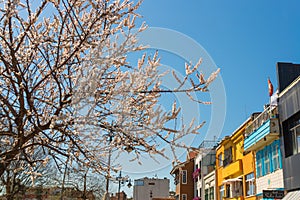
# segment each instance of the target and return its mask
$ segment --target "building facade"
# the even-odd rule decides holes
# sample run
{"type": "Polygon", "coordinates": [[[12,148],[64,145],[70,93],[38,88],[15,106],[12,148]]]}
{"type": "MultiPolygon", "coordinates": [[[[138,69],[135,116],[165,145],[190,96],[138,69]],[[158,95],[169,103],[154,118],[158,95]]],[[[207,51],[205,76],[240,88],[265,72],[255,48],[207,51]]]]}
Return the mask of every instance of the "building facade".
{"type": "Polygon", "coordinates": [[[199,148],[199,152],[195,158],[194,163],[194,170],[193,174],[194,184],[195,189],[194,192],[194,200],[202,199],[209,200],[214,200],[215,196],[215,173],[216,153],[215,147],[209,148],[205,148],[201,147],[203,148],[199,148]]]}
{"type": "Polygon", "coordinates": [[[275,191],[284,191],[283,175],[282,164],[282,159],[280,147],[280,142],[279,138],[280,134],[278,112],[277,105],[269,105],[265,107],[264,111],[255,118],[246,128],[244,146],[244,151],[246,152],[253,151],[255,154],[255,158],[256,174],[255,178],[256,188],[256,193],[257,199],[269,199],[267,198],[263,198],[264,194],[262,193],[269,193],[275,191]]]}
{"type": "Polygon", "coordinates": [[[134,180],[133,195],[133,199],[136,200],[152,200],[152,198],[168,198],[169,196],[169,188],[170,180],[166,178],[162,179],[154,178],[150,178],[144,177],[146,178],[138,179],[134,180]]]}
{"type": "Polygon", "coordinates": [[[194,159],[197,153],[193,152],[189,152],[187,156],[187,158],[185,162],[180,163],[173,167],[173,168],[170,173],[174,178],[174,183],[176,187],[175,195],[175,199],[178,200],[190,200],[194,198],[194,182],[193,178],[194,166],[194,159]]]}
{"type": "Polygon", "coordinates": [[[299,199],[300,195],[300,175],[299,171],[300,161],[300,76],[300,64],[284,63],[277,63],[277,76],[278,80],[279,100],[278,107],[280,119],[281,133],[281,147],[282,153],[284,186],[287,193],[284,199],[288,200],[293,199],[299,199]]]}
{"type": "Polygon", "coordinates": [[[199,152],[195,158],[194,163],[194,171],[192,175],[193,176],[194,184],[194,199],[200,199],[202,196],[202,184],[201,168],[202,154],[200,153],[199,152]]]}
{"type": "Polygon", "coordinates": [[[226,136],[220,143],[216,150],[216,194],[217,200],[229,199],[244,200],[252,200],[256,199],[255,193],[256,194],[254,178],[255,178],[255,169],[254,154],[252,151],[244,152],[244,137],[246,126],[251,122],[255,115],[253,114],[250,118],[245,121],[238,129],[233,132],[231,136],[226,136]]]}
{"type": "Polygon", "coordinates": [[[211,172],[204,176],[204,200],[215,200],[216,196],[215,178],[215,170],[212,170],[211,172]]]}
{"type": "Polygon", "coordinates": [[[215,150],[216,146],[216,142],[214,141],[204,141],[200,144],[199,149],[197,155],[194,160],[194,170],[193,174],[194,184],[194,200],[202,199],[209,200],[214,200],[215,196],[215,179],[214,172],[215,168],[216,152],[215,150]]]}

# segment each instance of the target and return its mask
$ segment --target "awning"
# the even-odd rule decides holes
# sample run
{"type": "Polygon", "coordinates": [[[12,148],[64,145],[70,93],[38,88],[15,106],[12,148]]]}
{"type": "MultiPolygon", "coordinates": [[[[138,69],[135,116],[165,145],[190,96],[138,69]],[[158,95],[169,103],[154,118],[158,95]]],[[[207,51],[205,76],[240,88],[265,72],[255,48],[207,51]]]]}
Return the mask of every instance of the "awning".
{"type": "Polygon", "coordinates": [[[224,183],[235,182],[239,182],[243,180],[239,178],[233,178],[231,179],[227,179],[222,182],[224,183]]]}
{"type": "Polygon", "coordinates": [[[300,194],[300,190],[296,190],[298,191],[292,191],[287,193],[282,200],[299,200],[300,194]]]}

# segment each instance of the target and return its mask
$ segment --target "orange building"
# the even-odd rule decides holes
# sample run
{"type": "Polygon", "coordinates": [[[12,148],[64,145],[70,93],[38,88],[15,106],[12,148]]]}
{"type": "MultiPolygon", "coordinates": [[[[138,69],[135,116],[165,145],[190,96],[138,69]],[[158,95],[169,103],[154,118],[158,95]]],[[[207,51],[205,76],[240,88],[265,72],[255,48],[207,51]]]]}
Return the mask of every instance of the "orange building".
{"type": "Polygon", "coordinates": [[[216,150],[216,180],[217,196],[217,200],[232,200],[230,199],[239,200],[252,200],[256,199],[255,182],[255,165],[254,154],[252,151],[245,154],[243,148],[245,135],[244,135],[246,126],[249,124],[256,115],[257,114],[253,114],[250,118],[245,121],[238,129],[233,132],[231,136],[226,136],[220,143],[216,150]]]}

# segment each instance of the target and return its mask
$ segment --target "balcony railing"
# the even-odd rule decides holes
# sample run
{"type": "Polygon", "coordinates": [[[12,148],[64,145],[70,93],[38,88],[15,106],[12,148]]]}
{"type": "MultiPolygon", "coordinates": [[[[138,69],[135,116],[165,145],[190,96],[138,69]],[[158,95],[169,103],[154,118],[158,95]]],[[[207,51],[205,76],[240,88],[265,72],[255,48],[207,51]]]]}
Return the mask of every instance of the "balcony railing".
{"type": "Polygon", "coordinates": [[[245,137],[248,137],[250,135],[260,127],[267,121],[272,118],[278,118],[278,111],[277,106],[270,106],[267,108],[260,114],[246,127],[245,132],[245,137]]]}

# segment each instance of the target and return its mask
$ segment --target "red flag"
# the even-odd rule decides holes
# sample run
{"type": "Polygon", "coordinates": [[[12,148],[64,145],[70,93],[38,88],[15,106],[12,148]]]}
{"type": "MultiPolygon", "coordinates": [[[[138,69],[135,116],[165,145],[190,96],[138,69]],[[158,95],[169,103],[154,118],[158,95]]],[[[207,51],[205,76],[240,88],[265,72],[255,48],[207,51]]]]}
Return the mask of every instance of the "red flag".
{"type": "Polygon", "coordinates": [[[271,97],[273,94],[273,86],[269,78],[268,77],[268,82],[269,96],[271,97]]]}

